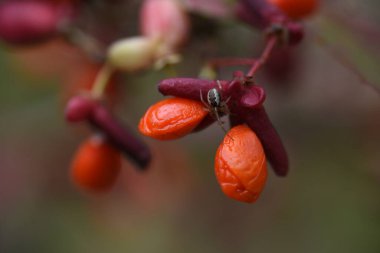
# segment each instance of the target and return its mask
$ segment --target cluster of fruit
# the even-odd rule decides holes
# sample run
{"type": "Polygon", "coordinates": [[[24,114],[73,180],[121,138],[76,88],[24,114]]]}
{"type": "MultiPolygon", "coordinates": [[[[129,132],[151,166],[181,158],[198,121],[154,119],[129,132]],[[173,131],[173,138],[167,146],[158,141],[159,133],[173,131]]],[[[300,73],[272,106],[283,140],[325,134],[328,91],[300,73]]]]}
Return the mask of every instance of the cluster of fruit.
{"type": "MultiPolygon", "coordinates": [[[[11,1],[7,0],[0,4],[0,38],[7,43],[14,46],[34,44],[59,36],[83,49],[91,59],[95,59],[99,67],[91,83],[91,90],[72,97],[67,103],[65,115],[69,123],[85,122],[94,129],[93,134],[81,145],[74,158],[72,165],[72,173],[75,183],[86,189],[94,191],[104,191],[112,186],[121,168],[121,153],[126,154],[141,170],[147,167],[152,158],[148,147],[138,138],[115,116],[107,103],[107,89],[112,81],[112,76],[121,72],[133,72],[154,67],[156,70],[181,61],[179,53],[190,36],[190,21],[187,11],[187,1],[171,0],[144,0],[140,6],[139,18],[140,35],[121,39],[116,36],[109,44],[82,31],[76,22],[87,8],[97,1],[63,0],[59,1],[37,0],[11,1]]],[[[244,64],[252,66],[246,74],[238,70],[230,80],[210,80],[194,78],[172,78],[161,81],[158,86],[160,93],[174,97],[162,101],[150,107],[140,121],[139,129],[142,134],[160,140],[169,140],[182,137],[190,133],[202,130],[216,121],[227,134],[216,152],[215,163],[216,177],[223,191],[228,196],[242,202],[255,202],[265,185],[267,175],[266,158],[278,176],[285,176],[288,171],[288,158],[284,147],[263,106],[266,95],[264,89],[255,83],[255,74],[266,63],[275,49],[284,45],[296,45],[303,39],[303,27],[299,20],[311,14],[317,7],[317,0],[239,0],[229,6],[231,14],[237,19],[262,32],[266,39],[266,45],[260,57],[256,59],[226,59],[221,65],[240,65],[244,64]],[[229,117],[231,129],[226,130],[221,119],[225,114],[229,117]]],[[[128,1],[115,0],[110,2],[113,7],[128,1]]],[[[219,68],[216,60],[211,68],[219,68]]]]}

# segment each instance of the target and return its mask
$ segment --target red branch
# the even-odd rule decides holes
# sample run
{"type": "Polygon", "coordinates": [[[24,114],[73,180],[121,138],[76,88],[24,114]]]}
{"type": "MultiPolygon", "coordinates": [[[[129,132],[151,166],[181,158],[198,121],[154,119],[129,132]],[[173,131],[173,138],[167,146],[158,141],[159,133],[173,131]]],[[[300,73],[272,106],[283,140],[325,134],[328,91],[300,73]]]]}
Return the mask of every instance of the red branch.
{"type": "Polygon", "coordinates": [[[260,68],[262,66],[266,63],[270,55],[278,41],[278,37],[276,36],[270,36],[267,41],[263,52],[262,53],[259,59],[254,63],[249,71],[246,76],[248,78],[252,78],[254,75],[260,68]]]}

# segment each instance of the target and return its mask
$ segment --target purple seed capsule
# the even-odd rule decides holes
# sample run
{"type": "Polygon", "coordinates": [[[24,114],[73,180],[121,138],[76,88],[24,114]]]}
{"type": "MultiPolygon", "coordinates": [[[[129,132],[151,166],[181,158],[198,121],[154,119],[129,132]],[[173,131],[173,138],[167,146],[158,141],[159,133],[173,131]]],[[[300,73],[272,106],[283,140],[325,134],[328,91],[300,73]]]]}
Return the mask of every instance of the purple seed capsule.
{"type": "Polygon", "coordinates": [[[243,107],[247,108],[254,109],[258,107],[261,107],[265,100],[266,96],[264,89],[259,86],[255,85],[253,86],[249,86],[244,88],[243,94],[240,99],[240,105],[243,107]]]}
{"type": "Polygon", "coordinates": [[[220,89],[219,84],[223,89],[229,81],[222,81],[208,80],[192,78],[168,78],[170,79],[165,79],[158,84],[158,89],[161,94],[185,98],[199,101],[203,100],[200,98],[207,98],[208,93],[211,89],[215,88],[220,89]]]}
{"type": "Polygon", "coordinates": [[[277,132],[271,122],[264,108],[256,108],[256,109],[245,112],[243,116],[247,125],[256,133],[262,144],[266,155],[273,169],[277,175],[282,176],[286,176],[288,172],[289,168],[289,163],[287,154],[284,146],[277,132]]]}

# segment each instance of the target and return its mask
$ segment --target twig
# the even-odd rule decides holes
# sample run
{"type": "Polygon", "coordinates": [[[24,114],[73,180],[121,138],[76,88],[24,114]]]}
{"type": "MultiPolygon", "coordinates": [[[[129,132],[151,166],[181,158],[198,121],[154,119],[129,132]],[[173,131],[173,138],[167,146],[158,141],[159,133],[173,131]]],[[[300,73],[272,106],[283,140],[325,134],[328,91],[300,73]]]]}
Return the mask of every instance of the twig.
{"type": "Polygon", "coordinates": [[[361,83],[369,87],[375,91],[379,96],[380,94],[380,89],[376,86],[380,86],[380,85],[376,85],[372,83],[354,66],[352,62],[348,59],[340,52],[335,48],[328,43],[321,35],[317,34],[315,38],[318,45],[325,50],[338,62],[344,67],[353,73],[358,79],[361,83]]]}

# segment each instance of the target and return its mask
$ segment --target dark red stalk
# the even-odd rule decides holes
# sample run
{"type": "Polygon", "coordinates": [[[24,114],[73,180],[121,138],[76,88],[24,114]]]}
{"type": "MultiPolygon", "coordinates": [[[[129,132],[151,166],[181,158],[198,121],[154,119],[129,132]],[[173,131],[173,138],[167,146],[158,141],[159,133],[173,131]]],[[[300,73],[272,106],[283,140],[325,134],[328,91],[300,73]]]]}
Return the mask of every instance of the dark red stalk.
{"type": "Polygon", "coordinates": [[[286,176],[289,170],[289,166],[288,157],[284,146],[277,132],[273,126],[263,106],[249,111],[244,113],[242,116],[245,120],[245,123],[256,133],[262,144],[266,155],[273,169],[277,175],[282,176],[286,176]]]}
{"type": "Polygon", "coordinates": [[[229,103],[229,107],[231,111],[230,120],[232,126],[245,122],[257,135],[263,145],[267,158],[276,174],[280,176],[284,176],[287,174],[289,167],[287,154],[280,137],[277,133],[268,116],[262,104],[264,103],[265,97],[265,92],[262,87],[255,85],[248,86],[243,86],[243,88],[237,95],[236,93],[238,103],[234,102],[229,103]]]}
{"type": "Polygon", "coordinates": [[[278,43],[278,37],[274,36],[270,36],[267,41],[263,52],[258,60],[254,62],[251,68],[248,72],[246,76],[248,78],[252,78],[261,66],[263,66],[267,61],[276,44],[278,43]]]}
{"type": "Polygon", "coordinates": [[[65,117],[67,121],[72,123],[77,122],[86,121],[103,133],[114,146],[124,153],[142,169],[146,168],[149,164],[151,159],[151,154],[149,148],[139,139],[132,134],[130,130],[126,127],[115,117],[112,114],[101,102],[90,97],[82,96],[76,96],[68,101],[65,111],[65,117]]]}
{"type": "Polygon", "coordinates": [[[125,126],[117,119],[102,105],[98,104],[94,110],[89,120],[91,124],[100,130],[106,135],[110,142],[123,152],[142,169],[145,169],[149,164],[151,160],[151,154],[149,148],[140,140],[132,134],[129,129],[125,126]]]}

